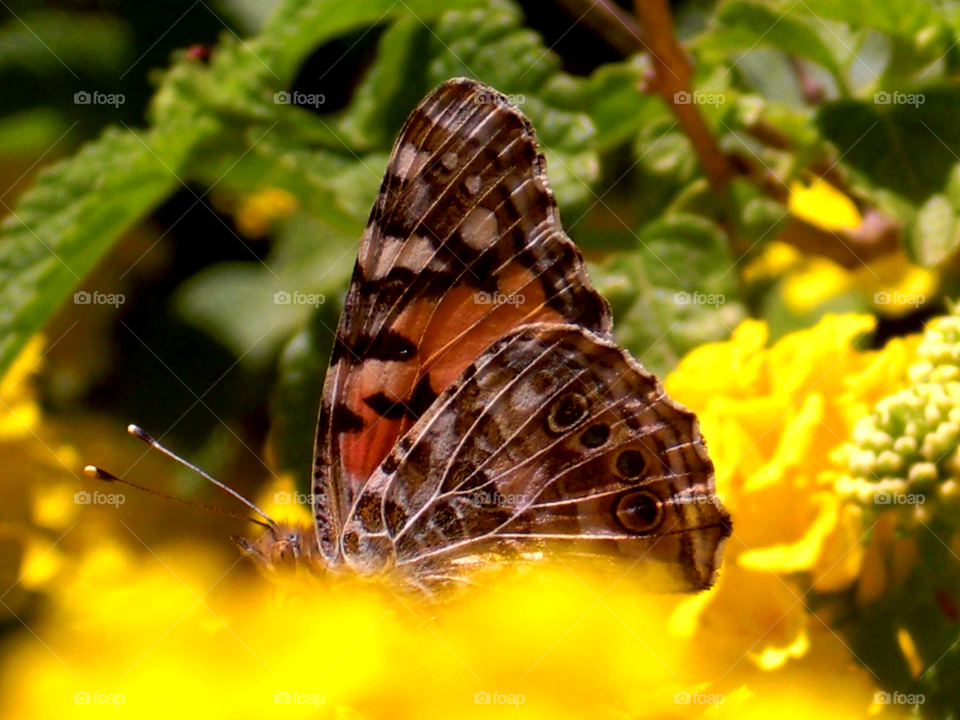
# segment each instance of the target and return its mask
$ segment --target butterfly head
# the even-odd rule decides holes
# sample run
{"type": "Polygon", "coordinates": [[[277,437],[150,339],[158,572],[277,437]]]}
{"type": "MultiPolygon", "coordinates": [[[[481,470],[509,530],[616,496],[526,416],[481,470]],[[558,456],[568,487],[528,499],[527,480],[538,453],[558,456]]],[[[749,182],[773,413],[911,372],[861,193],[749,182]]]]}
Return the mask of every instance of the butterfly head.
{"type": "Polygon", "coordinates": [[[255,540],[238,537],[232,537],[245,556],[251,558],[261,570],[271,576],[285,576],[295,574],[299,566],[311,567],[319,563],[319,550],[313,529],[297,524],[277,523],[268,527],[262,536],[255,540]]]}

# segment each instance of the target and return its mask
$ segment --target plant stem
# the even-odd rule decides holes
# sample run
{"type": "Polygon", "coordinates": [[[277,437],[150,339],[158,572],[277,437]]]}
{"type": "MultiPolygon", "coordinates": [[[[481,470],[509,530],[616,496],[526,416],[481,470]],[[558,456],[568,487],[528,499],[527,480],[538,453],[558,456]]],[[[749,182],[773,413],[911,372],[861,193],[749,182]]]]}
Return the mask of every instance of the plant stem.
{"type": "Polygon", "coordinates": [[[679,93],[690,93],[693,66],[676,37],[672,17],[667,0],[635,0],[634,6],[641,25],[643,42],[651,57],[652,73],[645,88],[659,94],[674,112],[682,129],[690,139],[712,188],[719,198],[724,198],[728,184],[733,174],[731,166],[721,151],[694,102],[683,104],[675,101],[679,93]]]}

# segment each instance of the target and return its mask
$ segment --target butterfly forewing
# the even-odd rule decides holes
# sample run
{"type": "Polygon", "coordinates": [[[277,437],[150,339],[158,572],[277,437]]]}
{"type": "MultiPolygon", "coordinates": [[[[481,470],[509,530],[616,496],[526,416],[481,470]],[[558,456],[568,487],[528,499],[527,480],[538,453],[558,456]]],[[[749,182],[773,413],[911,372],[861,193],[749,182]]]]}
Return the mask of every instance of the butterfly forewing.
{"type": "Polygon", "coordinates": [[[532,125],[500,94],[472,80],[454,79],[437,88],[412,112],[395,145],[359,251],[323,392],[315,451],[314,477],[315,517],[321,551],[331,564],[339,563],[344,520],[353,509],[362,488],[393,447],[461,373],[497,340],[525,325],[542,322],[572,323],[607,338],[612,324],[607,304],[590,284],[580,253],[561,230],[556,203],[547,183],[544,157],[538,153],[532,125]]]}

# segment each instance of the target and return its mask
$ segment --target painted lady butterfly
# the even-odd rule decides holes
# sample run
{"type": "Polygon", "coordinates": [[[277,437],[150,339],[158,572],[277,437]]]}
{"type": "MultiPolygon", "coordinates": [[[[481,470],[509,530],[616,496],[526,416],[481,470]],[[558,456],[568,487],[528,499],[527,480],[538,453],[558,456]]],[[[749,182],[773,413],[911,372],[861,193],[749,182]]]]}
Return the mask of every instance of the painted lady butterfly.
{"type": "Polygon", "coordinates": [[[512,557],[533,557],[547,548],[600,555],[649,558],[673,565],[685,590],[703,590],[714,581],[732,521],[715,494],[714,471],[694,414],[668,397],[657,379],[612,341],[610,308],[589,282],[582,256],[563,230],[531,122],[501,94],[473,80],[457,78],[440,85],[412,112],[397,140],[365,232],[346,299],[322,395],[313,468],[314,528],[273,523],[258,542],[236,538],[244,552],[269,573],[302,567],[321,572],[344,569],[395,576],[425,589],[464,578],[469,568],[512,557]]]}

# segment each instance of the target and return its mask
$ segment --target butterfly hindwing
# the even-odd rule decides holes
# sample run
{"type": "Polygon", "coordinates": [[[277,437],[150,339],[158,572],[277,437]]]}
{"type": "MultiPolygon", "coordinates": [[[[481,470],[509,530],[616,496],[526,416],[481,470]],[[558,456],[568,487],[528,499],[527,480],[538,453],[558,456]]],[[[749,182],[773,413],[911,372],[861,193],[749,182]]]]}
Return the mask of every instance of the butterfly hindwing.
{"type": "Polygon", "coordinates": [[[475,81],[460,78],[448,81],[431,93],[411,114],[396,143],[365,232],[348,292],[322,397],[314,461],[314,510],[320,550],[331,564],[339,563],[342,526],[367,480],[404,435],[462,372],[496,341],[529,323],[573,323],[606,339],[612,324],[607,304],[591,286],[579,251],[561,229],[556,202],[547,182],[545,165],[530,122],[499,93],[475,81]]]}
{"type": "Polygon", "coordinates": [[[713,467],[700,436],[696,416],[666,396],[660,384],[623,350],[588,330],[572,325],[536,324],[510,334],[489,348],[447,388],[388,456],[367,484],[344,528],[343,546],[347,562],[360,571],[375,572],[395,567],[414,577],[442,574],[460,557],[547,544],[598,554],[655,559],[674,565],[686,590],[702,589],[712,584],[730,528],[729,514],[716,500],[713,467]]]}

